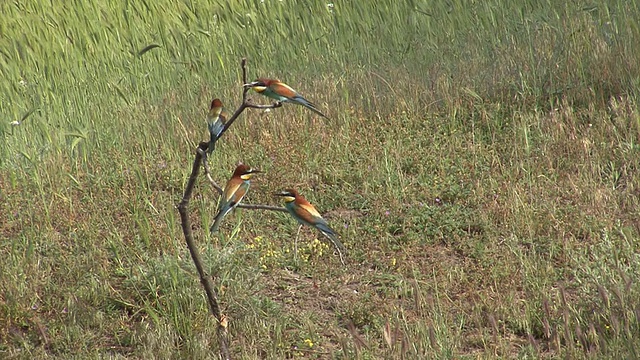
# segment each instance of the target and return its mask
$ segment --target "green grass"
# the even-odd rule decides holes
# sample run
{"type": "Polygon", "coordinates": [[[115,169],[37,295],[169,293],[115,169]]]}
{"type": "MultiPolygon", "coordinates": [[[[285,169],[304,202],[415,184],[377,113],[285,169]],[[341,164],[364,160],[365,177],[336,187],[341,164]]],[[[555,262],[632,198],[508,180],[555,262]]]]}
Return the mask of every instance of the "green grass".
{"type": "Polygon", "coordinates": [[[216,328],[184,241],[175,206],[182,196],[198,142],[207,139],[205,116],[209,100],[219,96],[232,111],[241,99],[239,58],[247,56],[250,76],[280,77],[316,104],[332,119],[327,121],[298,106],[288,105],[270,112],[247,111],[224,136],[211,159],[213,177],[223,184],[238,160],[267,171],[254,179],[248,203],[277,204],[271,193],[291,185],[302,191],[340,233],[349,251],[347,268],[309,228],[301,232],[298,261],[293,257],[296,222],[284,213],[238,211],[224,222],[219,239],[206,233],[216,210],[217,196],[204,179],[198,183],[191,208],[195,236],[208,271],[214,276],[223,313],[228,316],[233,358],[358,358],[638,358],[640,351],[640,246],[640,112],[637,105],[640,86],[640,9],[630,2],[483,1],[335,2],[333,8],[322,2],[287,1],[93,2],[81,0],[61,4],[37,1],[0,3],[0,98],[0,357],[9,359],[78,358],[217,358],[216,328]]]}

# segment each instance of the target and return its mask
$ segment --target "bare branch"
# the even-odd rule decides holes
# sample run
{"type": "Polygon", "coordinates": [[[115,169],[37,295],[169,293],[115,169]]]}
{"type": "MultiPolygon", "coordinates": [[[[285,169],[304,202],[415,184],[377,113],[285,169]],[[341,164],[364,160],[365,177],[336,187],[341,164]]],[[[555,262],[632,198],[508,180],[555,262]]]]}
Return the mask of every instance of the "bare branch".
{"type": "MultiPolygon", "coordinates": [[[[217,299],[217,295],[213,287],[211,277],[205,272],[203,264],[194,241],[188,211],[188,207],[202,161],[202,151],[197,151],[193,164],[191,174],[186,185],[182,200],[177,207],[180,215],[182,228],[185,239],[193,261],[199,274],[201,282],[205,290],[209,304],[211,310],[218,323],[217,329],[220,345],[220,354],[223,359],[230,359],[226,334],[225,319],[221,312],[217,299]]],[[[198,150],[206,150],[208,143],[203,142],[198,145],[198,150]]]]}
{"type": "Polygon", "coordinates": [[[268,105],[264,105],[254,104],[250,102],[250,100],[247,101],[246,106],[247,108],[264,109],[271,109],[281,107],[283,106],[283,103],[279,101],[268,105]]]}
{"type": "Polygon", "coordinates": [[[283,212],[288,212],[288,210],[284,207],[256,204],[245,204],[241,203],[236,207],[252,210],[265,210],[283,212]]]}
{"type": "Polygon", "coordinates": [[[222,196],[223,190],[215,181],[211,176],[210,173],[210,166],[209,168],[207,153],[200,148],[198,148],[197,151],[202,157],[203,160],[202,160],[205,171],[205,175],[207,179],[212,186],[218,193],[218,194],[222,196]]]}

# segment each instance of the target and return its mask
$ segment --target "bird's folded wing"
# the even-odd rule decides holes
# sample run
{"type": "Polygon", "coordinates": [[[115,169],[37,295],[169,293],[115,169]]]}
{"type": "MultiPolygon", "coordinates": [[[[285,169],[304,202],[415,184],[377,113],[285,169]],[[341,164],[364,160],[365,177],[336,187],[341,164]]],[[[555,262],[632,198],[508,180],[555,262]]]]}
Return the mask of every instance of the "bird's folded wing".
{"type": "Polygon", "coordinates": [[[279,95],[284,96],[289,98],[293,98],[297,95],[298,95],[296,91],[292,88],[285,84],[281,83],[277,83],[271,85],[272,90],[279,95]]]}
{"type": "Polygon", "coordinates": [[[221,201],[226,202],[224,203],[231,201],[235,201],[235,198],[239,195],[243,196],[246,192],[246,188],[243,192],[241,189],[243,184],[243,180],[233,181],[236,179],[233,179],[227,183],[222,196],[221,201]],[[241,190],[241,194],[237,193],[241,190]]]}
{"type": "Polygon", "coordinates": [[[306,213],[312,217],[314,219],[306,219],[307,216],[305,216],[301,214],[305,219],[306,220],[311,220],[322,219],[321,215],[318,212],[312,205],[308,204],[302,204],[298,205],[301,210],[302,213],[306,213]]]}

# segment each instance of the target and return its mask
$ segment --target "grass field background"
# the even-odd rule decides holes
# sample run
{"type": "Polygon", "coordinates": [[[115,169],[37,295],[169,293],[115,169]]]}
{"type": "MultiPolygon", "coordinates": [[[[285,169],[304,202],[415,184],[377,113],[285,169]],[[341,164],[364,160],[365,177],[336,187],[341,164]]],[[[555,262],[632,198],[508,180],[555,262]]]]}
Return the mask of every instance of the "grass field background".
{"type": "Polygon", "coordinates": [[[210,99],[220,97],[231,111],[240,103],[240,58],[248,58],[249,77],[277,77],[296,88],[330,117],[329,121],[292,104],[269,112],[247,110],[225,135],[210,159],[213,178],[224,184],[238,160],[259,168],[246,202],[277,205],[271,193],[292,186],[301,191],[337,229],[350,253],[345,268],[318,234],[306,228],[300,234],[298,260],[292,254],[297,225],[286,213],[244,210],[227,217],[219,237],[207,234],[217,206],[217,195],[202,177],[191,205],[195,236],[209,272],[214,276],[223,313],[228,316],[232,358],[398,359],[403,358],[640,358],[640,113],[637,106],[640,86],[640,6],[628,1],[435,1],[318,2],[298,1],[92,1],[52,2],[37,0],[0,3],[0,261],[0,357],[10,359],[78,358],[217,359],[216,327],[185,244],[175,206],[181,198],[197,143],[208,138],[205,117],[210,99]]]}

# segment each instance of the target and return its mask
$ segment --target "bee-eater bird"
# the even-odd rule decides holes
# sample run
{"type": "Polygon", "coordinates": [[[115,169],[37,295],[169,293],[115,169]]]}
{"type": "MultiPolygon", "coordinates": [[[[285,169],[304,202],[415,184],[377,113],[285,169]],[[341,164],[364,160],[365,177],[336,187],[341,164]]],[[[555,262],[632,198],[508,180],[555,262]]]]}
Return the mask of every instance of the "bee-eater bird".
{"type": "Polygon", "coordinates": [[[219,137],[227,121],[228,117],[228,113],[224,109],[223,105],[220,99],[216,98],[211,102],[210,109],[207,118],[208,129],[210,134],[210,139],[207,151],[209,154],[215,150],[215,144],[219,137]]]}
{"type": "Polygon", "coordinates": [[[284,198],[286,210],[301,224],[310,226],[315,228],[318,230],[330,240],[340,256],[341,261],[344,265],[343,252],[347,252],[346,251],[343,245],[339,240],[337,234],[322,217],[312,204],[311,204],[301,195],[295,189],[289,189],[273,194],[284,198]]]}
{"type": "Polygon", "coordinates": [[[236,168],[232,176],[226,184],[218,206],[218,213],[215,218],[214,222],[210,229],[211,233],[217,232],[222,219],[232,210],[238,205],[249,190],[250,183],[249,181],[254,174],[262,172],[240,163],[236,168]]]}
{"type": "Polygon", "coordinates": [[[286,84],[276,79],[259,78],[253,82],[245,85],[247,87],[251,88],[258,93],[281,102],[289,102],[298,104],[306,107],[323,117],[328,119],[329,118],[317,109],[314,104],[304,98],[295,90],[286,84]]]}

